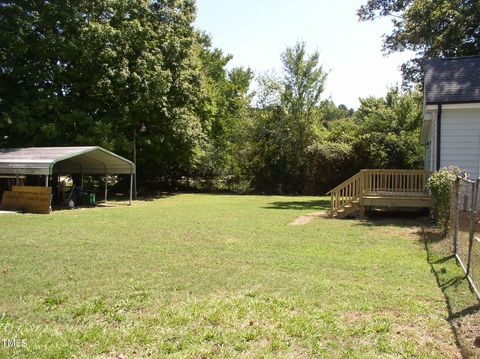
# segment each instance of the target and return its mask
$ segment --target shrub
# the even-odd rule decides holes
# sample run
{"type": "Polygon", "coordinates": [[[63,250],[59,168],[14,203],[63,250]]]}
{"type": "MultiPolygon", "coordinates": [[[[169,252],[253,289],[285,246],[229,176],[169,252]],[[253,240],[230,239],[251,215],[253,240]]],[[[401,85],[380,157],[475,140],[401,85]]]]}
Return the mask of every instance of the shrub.
{"type": "Polygon", "coordinates": [[[304,193],[311,195],[323,194],[345,180],[357,173],[359,169],[356,165],[356,157],[352,147],[348,144],[342,143],[327,142],[323,143],[317,142],[307,148],[306,159],[306,177],[304,183],[304,193]]]}
{"type": "Polygon", "coordinates": [[[461,172],[458,167],[448,167],[440,169],[439,171],[433,173],[429,179],[427,184],[433,196],[435,203],[435,213],[439,227],[443,229],[445,234],[447,232],[450,212],[451,184],[461,172]]]}

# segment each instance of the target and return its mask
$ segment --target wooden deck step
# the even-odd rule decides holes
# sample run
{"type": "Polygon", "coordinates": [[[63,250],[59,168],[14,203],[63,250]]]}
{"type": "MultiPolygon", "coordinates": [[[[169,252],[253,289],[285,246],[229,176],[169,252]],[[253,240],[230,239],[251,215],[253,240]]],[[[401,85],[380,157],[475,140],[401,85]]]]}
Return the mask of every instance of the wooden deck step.
{"type": "Polygon", "coordinates": [[[337,211],[335,216],[334,217],[341,219],[345,218],[349,216],[355,215],[358,211],[358,204],[352,204],[354,203],[345,205],[337,211]]]}

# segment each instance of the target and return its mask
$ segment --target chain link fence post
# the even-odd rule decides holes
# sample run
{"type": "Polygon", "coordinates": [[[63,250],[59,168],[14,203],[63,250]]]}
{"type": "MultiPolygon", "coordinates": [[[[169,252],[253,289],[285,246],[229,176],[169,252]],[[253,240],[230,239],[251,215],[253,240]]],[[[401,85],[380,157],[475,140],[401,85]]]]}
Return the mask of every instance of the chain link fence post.
{"type": "Polygon", "coordinates": [[[471,205],[471,217],[470,228],[468,248],[467,263],[467,268],[466,275],[469,276],[470,274],[472,255],[472,248],[474,237],[476,224],[477,208],[478,194],[479,180],[477,179],[472,187],[472,191],[473,193],[472,197],[473,199],[471,205]]]}
{"type": "Polygon", "coordinates": [[[453,247],[454,255],[465,274],[470,286],[480,300],[480,292],[478,288],[480,287],[480,239],[478,235],[480,220],[479,214],[480,178],[475,181],[470,180],[459,175],[451,188],[450,220],[449,221],[452,227],[453,247]]]}
{"type": "Polygon", "coordinates": [[[459,232],[459,202],[460,182],[460,178],[457,176],[454,182],[453,195],[452,202],[450,206],[453,210],[451,214],[453,231],[453,254],[456,255],[457,253],[457,247],[459,232]]]}

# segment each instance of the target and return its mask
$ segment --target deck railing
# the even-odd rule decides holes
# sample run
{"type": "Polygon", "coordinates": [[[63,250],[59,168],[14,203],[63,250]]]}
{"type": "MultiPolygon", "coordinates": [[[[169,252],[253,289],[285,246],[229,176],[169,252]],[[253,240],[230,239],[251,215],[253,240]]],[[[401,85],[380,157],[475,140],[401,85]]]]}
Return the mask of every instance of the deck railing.
{"type": "Polygon", "coordinates": [[[357,201],[360,203],[363,196],[373,196],[377,195],[388,196],[398,196],[402,197],[413,196],[419,196],[428,194],[427,187],[427,181],[431,173],[430,171],[420,170],[377,169],[364,169],[327,193],[331,196],[331,210],[333,215],[340,209],[357,201]]]}
{"type": "Polygon", "coordinates": [[[360,197],[362,190],[362,179],[363,175],[361,171],[355,175],[342,183],[327,193],[331,195],[331,213],[333,214],[341,208],[347,205],[351,204],[360,197]]]}
{"type": "Polygon", "coordinates": [[[412,195],[419,195],[427,193],[427,180],[431,173],[432,172],[421,170],[401,170],[390,169],[386,170],[363,170],[359,173],[363,174],[364,193],[372,195],[379,194],[394,195],[398,194],[403,196],[412,195]]]}

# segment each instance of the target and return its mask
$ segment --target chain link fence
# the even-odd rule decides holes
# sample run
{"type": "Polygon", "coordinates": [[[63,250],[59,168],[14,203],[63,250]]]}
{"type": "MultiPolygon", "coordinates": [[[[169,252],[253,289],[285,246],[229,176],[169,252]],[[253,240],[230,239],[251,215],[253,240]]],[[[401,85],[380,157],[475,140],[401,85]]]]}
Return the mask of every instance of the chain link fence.
{"type": "Polygon", "coordinates": [[[460,176],[453,183],[451,188],[450,215],[450,227],[453,239],[453,244],[454,254],[465,272],[466,276],[477,296],[480,297],[480,211],[479,180],[473,181],[460,176]]]}

